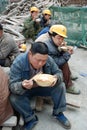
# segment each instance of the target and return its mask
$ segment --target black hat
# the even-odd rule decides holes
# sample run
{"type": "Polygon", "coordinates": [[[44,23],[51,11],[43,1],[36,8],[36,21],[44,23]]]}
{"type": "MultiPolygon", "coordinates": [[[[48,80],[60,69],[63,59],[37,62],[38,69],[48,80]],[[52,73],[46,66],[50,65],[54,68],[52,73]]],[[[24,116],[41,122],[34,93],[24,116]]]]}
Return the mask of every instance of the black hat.
{"type": "Polygon", "coordinates": [[[0,30],[3,30],[3,27],[0,23],[0,30]]]}

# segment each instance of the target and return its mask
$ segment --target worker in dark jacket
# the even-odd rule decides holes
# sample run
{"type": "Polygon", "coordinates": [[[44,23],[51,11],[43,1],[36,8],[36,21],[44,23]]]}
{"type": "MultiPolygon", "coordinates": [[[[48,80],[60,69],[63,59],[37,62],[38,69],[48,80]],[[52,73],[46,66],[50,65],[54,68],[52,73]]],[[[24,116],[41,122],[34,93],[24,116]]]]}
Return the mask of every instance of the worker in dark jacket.
{"type": "Polygon", "coordinates": [[[0,65],[5,67],[9,67],[12,63],[16,57],[18,55],[19,55],[20,52],[18,47],[11,35],[8,34],[4,32],[3,27],[0,23],[0,65]]]}
{"type": "Polygon", "coordinates": [[[51,25],[51,15],[52,15],[50,10],[49,9],[44,9],[46,10],[43,10],[41,19],[40,23],[42,28],[43,27],[44,28],[51,25]]]}
{"type": "Polygon", "coordinates": [[[73,52],[73,50],[74,49],[70,48],[66,51],[62,50],[60,50],[60,48],[62,45],[64,41],[64,38],[68,37],[67,36],[67,30],[65,26],[58,24],[60,25],[52,25],[47,33],[43,34],[36,39],[36,41],[42,41],[48,46],[49,54],[55,61],[59,68],[62,70],[65,84],[66,86],[67,92],[74,94],[80,94],[80,90],[77,89],[73,84],[70,76],[71,74],[68,64],[69,59],[70,59],[73,52]]]}
{"type": "MultiPolygon", "coordinates": [[[[80,90],[76,88],[72,82],[71,77],[71,73],[69,67],[68,62],[73,52],[73,49],[72,48],[68,48],[68,49],[69,50],[65,51],[61,49],[62,44],[64,44],[64,38],[68,37],[67,36],[67,30],[65,26],[61,25],[52,25],[47,33],[43,34],[40,36],[35,40],[36,42],[41,41],[42,41],[48,46],[49,54],[54,60],[57,65],[62,71],[63,73],[63,77],[66,88],[66,91],[69,93],[76,94],[80,94],[80,90]]],[[[36,104],[36,109],[37,111],[41,111],[43,107],[43,99],[39,97],[37,97],[36,104]]]]}
{"type": "Polygon", "coordinates": [[[49,29],[52,23],[51,20],[51,16],[52,14],[50,10],[48,9],[44,9],[46,10],[43,10],[41,19],[40,23],[41,25],[41,29],[39,33],[37,34],[37,38],[38,37],[43,34],[49,31],[49,29]]]}

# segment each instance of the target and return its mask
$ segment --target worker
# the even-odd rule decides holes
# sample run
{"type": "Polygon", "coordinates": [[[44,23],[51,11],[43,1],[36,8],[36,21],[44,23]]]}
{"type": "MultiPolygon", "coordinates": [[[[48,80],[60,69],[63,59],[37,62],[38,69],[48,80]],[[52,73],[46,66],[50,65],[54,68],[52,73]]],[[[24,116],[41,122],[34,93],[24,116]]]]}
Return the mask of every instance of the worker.
{"type": "Polygon", "coordinates": [[[41,22],[41,27],[44,27],[42,28],[49,26],[50,26],[51,22],[51,15],[52,15],[50,10],[48,9],[44,9],[46,10],[43,10],[41,19],[40,24],[41,22]]]}
{"type": "Polygon", "coordinates": [[[15,41],[10,34],[5,33],[3,27],[2,23],[1,25],[0,23],[0,65],[4,67],[10,67],[12,63],[16,57],[16,55],[17,57],[20,53],[19,49],[15,41]]]}
{"type": "Polygon", "coordinates": [[[63,82],[63,77],[62,72],[58,67],[54,61],[49,55],[48,57],[48,48],[46,44],[42,42],[32,43],[30,50],[25,53],[23,53],[16,58],[13,63],[11,67],[10,74],[10,80],[9,85],[11,93],[10,96],[10,100],[13,107],[22,117],[24,121],[24,123],[23,130],[32,130],[32,129],[38,122],[38,118],[35,113],[34,110],[32,110],[30,101],[32,97],[37,96],[45,96],[45,97],[49,96],[52,98],[54,105],[52,115],[56,120],[60,122],[60,123],[64,128],[69,129],[71,128],[71,124],[64,114],[63,113],[66,109],[66,102],[65,93],[66,93],[65,89],[65,85],[63,82]],[[40,72],[41,71],[45,74],[50,74],[55,76],[55,81],[49,86],[51,87],[44,87],[38,86],[38,84],[37,83],[33,81],[33,77],[38,73],[40,72]]]}
{"type": "Polygon", "coordinates": [[[10,93],[9,90],[9,86],[8,88],[9,84],[9,78],[7,74],[6,74],[4,70],[0,65],[0,125],[1,127],[3,123],[9,118],[14,115],[13,109],[10,103],[9,98],[10,93]]]}
{"type": "Polygon", "coordinates": [[[39,14],[39,9],[36,7],[34,6],[30,8],[30,17],[28,18],[24,21],[24,25],[23,28],[22,33],[25,37],[27,39],[31,38],[33,41],[35,39],[37,35],[41,28],[39,14]]]}
{"type": "Polygon", "coordinates": [[[49,50],[49,55],[54,59],[56,63],[62,71],[63,73],[64,81],[67,89],[67,93],[68,92],[75,94],[80,94],[80,91],[77,89],[76,88],[73,84],[70,77],[71,74],[70,71],[68,64],[69,58],[70,60],[72,53],[73,55],[73,49],[70,48],[66,51],[68,52],[66,52],[62,50],[60,51],[58,48],[63,44],[64,38],[67,38],[67,28],[63,25],[59,25],[60,24],[56,25],[52,25],[50,28],[49,32],[48,32],[44,34],[43,34],[34,41],[42,41],[48,46],[49,50]]]}
{"type": "MultiPolygon", "coordinates": [[[[71,79],[71,73],[69,67],[68,62],[71,57],[72,53],[73,55],[73,50],[74,49],[70,48],[66,51],[62,50],[60,50],[60,48],[62,45],[64,41],[64,38],[67,38],[67,29],[64,25],[58,24],[54,25],[52,25],[47,33],[43,34],[40,36],[35,40],[36,42],[41,41],[42,41],[48,46],[49,54],[54,60],[58,67],[62,70],[64,82],[66,87],[66,91],[69,93],[74,94],[80,94],[80,90],[74,85],[71,79]]],[[[41,106],[43,106],[42,99],[39,98],[41,97],[37,98],[36,105],[36,110],[39,111],[37,110],[41,111],[43,107],[41,106]]]]}

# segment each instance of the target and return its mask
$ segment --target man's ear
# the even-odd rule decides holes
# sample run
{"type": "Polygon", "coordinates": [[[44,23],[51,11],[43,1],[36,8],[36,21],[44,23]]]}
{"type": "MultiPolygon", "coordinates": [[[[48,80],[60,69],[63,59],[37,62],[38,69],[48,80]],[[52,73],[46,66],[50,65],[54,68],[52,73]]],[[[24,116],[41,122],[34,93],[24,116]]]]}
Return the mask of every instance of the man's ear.
{"type": "Polygon", "coordinates": [[[33,56],[33,54],[30,50],[29,52],[29,55],[32,56],[33,56]]]}
{"type": "Polygon", "coordinates": [[[29,51],[29,55],[32,55],[32,53],[33,52],[29,51]]]}

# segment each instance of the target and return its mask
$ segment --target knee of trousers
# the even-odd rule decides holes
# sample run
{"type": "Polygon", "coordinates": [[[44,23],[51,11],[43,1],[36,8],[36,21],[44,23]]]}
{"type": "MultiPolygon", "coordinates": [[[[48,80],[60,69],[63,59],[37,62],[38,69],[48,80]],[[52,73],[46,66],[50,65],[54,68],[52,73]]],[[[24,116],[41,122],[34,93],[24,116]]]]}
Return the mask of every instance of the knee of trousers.
{"type": "Polygon", "coordinates": [[[65,83],[63,82],[61,83],[60,83],[58,87],[64,91],[65,93],[66,91],[65,83]]]}
{"type": "Polygon", "coordinates": [[[9,98],[12,105],[17,104],[18,99],[16,95],[12,94],[11,94],[9,98]]]}
{"type": "Polygon", "coordinates": [[[54,92],[55,90],[55,94],[57,92],[64,92],[65,94],[66,90],[65,84],[66,83],[62,82],[59,84],[57,83],[54,88],[53,91],[54,92]]]}

